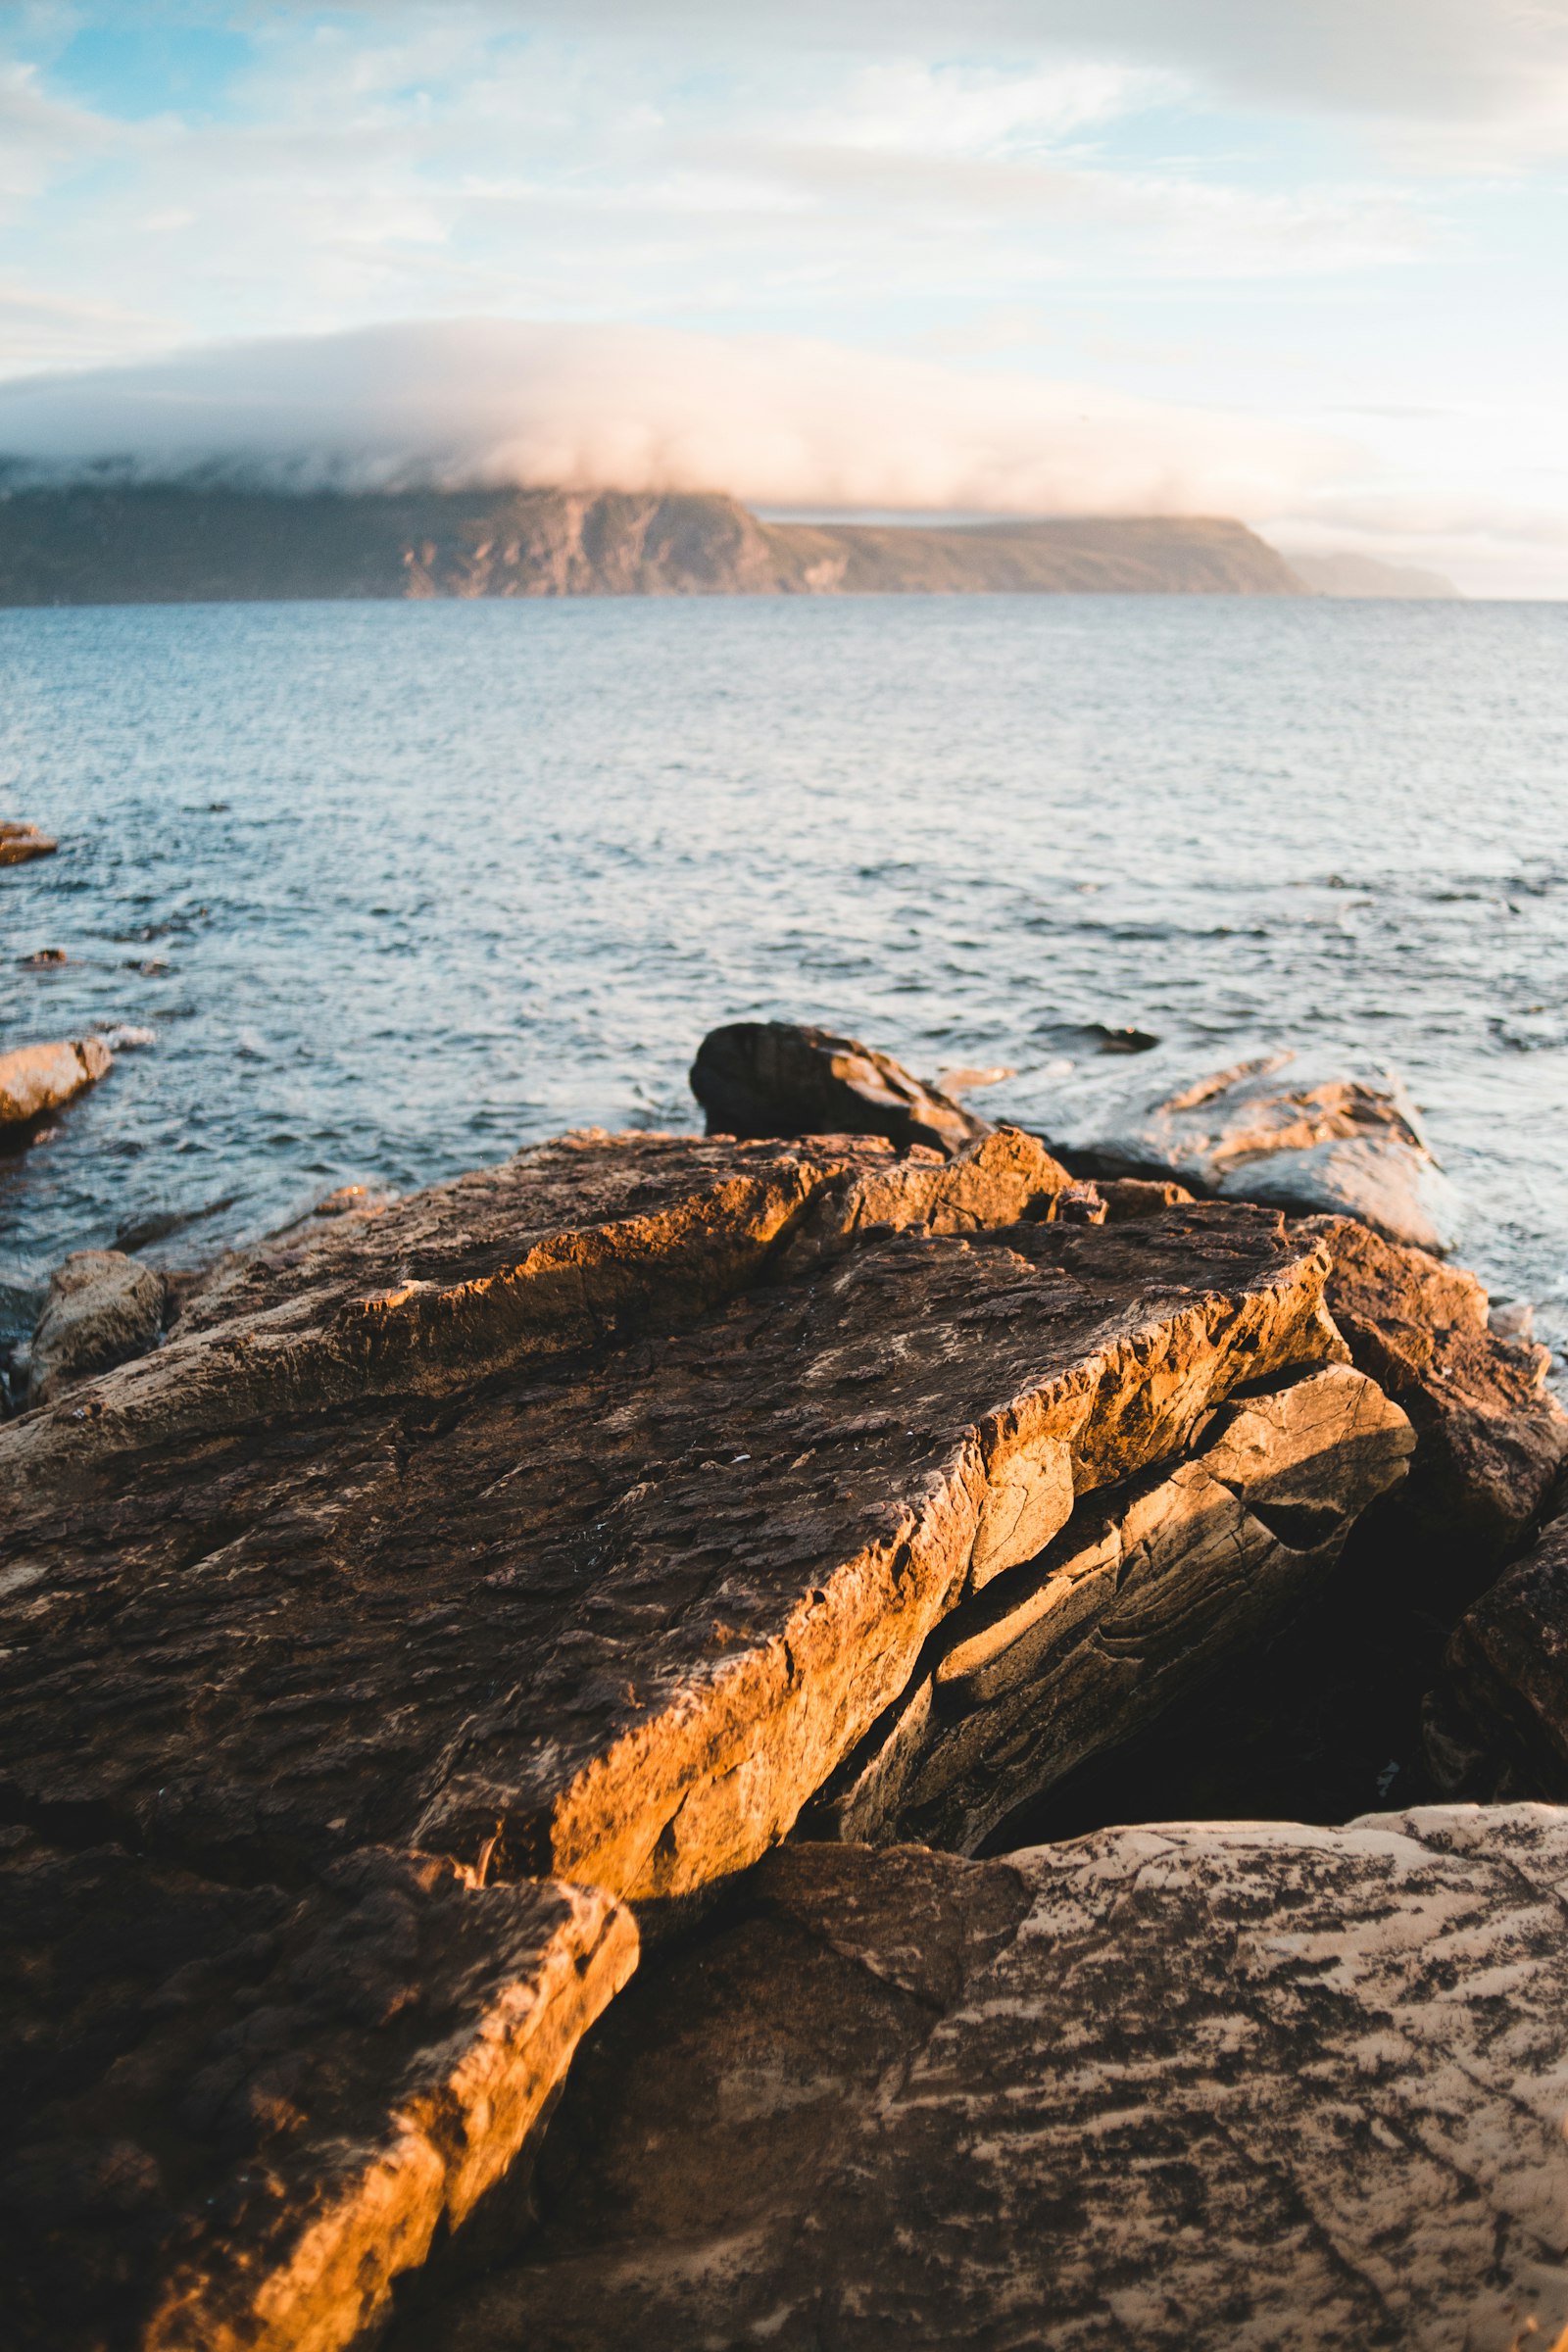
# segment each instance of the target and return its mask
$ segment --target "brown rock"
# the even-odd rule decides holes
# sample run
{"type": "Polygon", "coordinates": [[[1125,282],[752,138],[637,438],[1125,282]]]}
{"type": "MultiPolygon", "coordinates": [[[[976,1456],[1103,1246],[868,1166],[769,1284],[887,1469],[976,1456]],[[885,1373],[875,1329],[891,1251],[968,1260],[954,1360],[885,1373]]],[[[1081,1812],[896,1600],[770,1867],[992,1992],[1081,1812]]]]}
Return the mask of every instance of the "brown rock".
{"type": "Polygon", "coordinates": [[[1568,1956],[1558,1890],[1568,1873],[1568,1817],[1542,1807],[1372,1816],[1341,1829],[1207,1824],[1118,1830],[979,1865],[922,1851],[793,1847],[767,1859],[719,1932],[636,1984],[584,2053],[545,2150],[540,2228],[505,2269],[427,2307],[389,2352],[593,2352],[770,2344],[785,2352],[906,2352],[908,2346],[1042,2346],[1053,2352],[1236,2352],[1236,2346],[1495,2352],[1555,2340],[1568,2318],[1568,2153],[1561,2129],[1568,2051],[1568,1956]]]}
{"type": "Polygon", "coordinates": [[[1053,1544],[951,1613],[931,1638],[906,1692],[823,1790],[808,1816],[813,1834],[873,1842],[912,1836],[958,1852],[974,1852],[1012,1813],[1085,1761],[1149,1724],[1173,1699],[1286,1622],[1322,1586],[1358,1515],[1401,1479],[1414,1437],[1404,1416],[1363,1374],[1333,1364],[1221,1406],[1197,1438],[1191,1458],[1104,1490],[1074,1512],[1053,1544]]]}
{"type": "Polygon", "coordinates": [[[0,1127],[24,1124],[64,1103],[104,1075],[113,1063],[110,1049],[97,1036],[19,1049],[0,1055],[0,1127]]]}
{"type": "Polygon", "coordinates": [[[1321,1234],[1335,1260],[1325,1296],[1356,1364],[1404,1407],[1418,1436],[1409,1478],[1397,1500],[1398,1519],[1443,1570],[1443,1587],[1458,1582],[1459,1596],[1468,1597],[1530,1527],[1568,1456],[1568,1418],[1544,1386],[1550,1360],[1546,1349],[1498,1338],[1488,1329],[1488,1295],[1475,1277],[1418,1250],[1391,1244],[1350,1220],[1312,1219],[1303,1229],[1321,1234]]]}
{"type": "Polygon", "coordinates": [[[29,822],[13,820],[0,820],[0,866],[18,864],[57,853],[58,841],[44,834],[39,827],[29,822]]]}
{"type": "Polygon", "coordinates": [[[750,1137],[785,1137],[839,1133],[882,1135],[900,1146],[924,1145],[952,1153],[989,1131],[989,1123],[908,1073],[891,1057],[855,1040],[802,1024],[742,1022],[716,1028],[704,1038],[690,1074],[692,1088],[705,1111],[709,1133],[750,1137]]]}
{"type": "Polygon", "coordinates": [[[157,1348],[170,1300],[167,1277],[118,1250],[83,1250],[70,1255],[51,1277],[46,1303],[32,1339],[28,1403],[45,1403],[75,1384],[157,1348]]]}
{"type": "Polygon", "coordinates": [[[1568,1795],[1568,1518],[1549,1524],[1527,1554],[1475,1602],[1456,1627],[1445,1659],[1446,1677],[1429,1713],[1428,1743],[1440,1782],[1468,1793],[1497,1789],[1560,1798],[1568,1795]]]}
{"type": "Polygon", "coordinates": [[[384,1851],[359,1852],[304,1888],[217,1883],[106,1846],[66,1853],[12,1830],[0,1853],[6,1934],[0,1949],[0,2059],[7,2128],[0,2173],[0,2240],[6,2271],[7,2344],[56,2352],[333,2352],[386,2313],[393,2277],[422,2261],[436,2235],[461,2226],[511,2165],[569,2062],[576,2040],[633,1971],[638,1937],[629,1916],[596,1893],[548,1884],[473,1888],[445,1861],[384,1851]]]}

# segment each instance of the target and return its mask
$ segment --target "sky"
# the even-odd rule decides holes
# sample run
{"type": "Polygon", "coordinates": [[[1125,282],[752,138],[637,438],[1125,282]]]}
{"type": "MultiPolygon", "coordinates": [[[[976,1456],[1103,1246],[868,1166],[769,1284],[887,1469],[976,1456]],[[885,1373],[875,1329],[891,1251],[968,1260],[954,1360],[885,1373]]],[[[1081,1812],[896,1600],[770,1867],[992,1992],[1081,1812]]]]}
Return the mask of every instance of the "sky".
{"type": "Polygon", "coordinates": [[[1568,597],[1568,0],[797,0],[785,7],[710,0],[372,0],[336,7],[176,0],[0,0],[0,454],[57,469],[107,458],[157,474],[212,462],[287,480],[520,479],[727,489],[775,511],[1239,513],[1287,550],[1350,549],[1444,570],[1470,594],[1568,597]]]}

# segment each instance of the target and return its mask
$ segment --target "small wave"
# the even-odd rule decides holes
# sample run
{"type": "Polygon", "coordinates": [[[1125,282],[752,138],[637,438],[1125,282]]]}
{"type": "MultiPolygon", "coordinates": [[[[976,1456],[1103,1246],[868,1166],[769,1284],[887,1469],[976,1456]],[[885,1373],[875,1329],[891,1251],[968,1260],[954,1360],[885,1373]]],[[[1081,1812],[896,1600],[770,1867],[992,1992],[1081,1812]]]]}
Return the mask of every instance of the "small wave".
{"type": "Polygon", "coordinates": [[[127,1024],[118,1024],[106,1027],[96,1032],[103,1042],[113,1053],[153,1046],[157,1042],[155,1030],[147,1027],[127,1024]]]}

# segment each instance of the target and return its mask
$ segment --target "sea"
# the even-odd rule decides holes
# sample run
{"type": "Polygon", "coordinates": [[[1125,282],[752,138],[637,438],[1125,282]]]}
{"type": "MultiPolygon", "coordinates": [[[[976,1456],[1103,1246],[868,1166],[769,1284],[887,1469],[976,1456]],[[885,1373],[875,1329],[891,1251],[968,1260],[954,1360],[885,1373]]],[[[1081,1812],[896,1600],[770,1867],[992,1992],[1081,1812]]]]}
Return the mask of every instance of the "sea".
{"type": "Polygon", "coordinates": [[[53,1266],[90,1246],[187,1267],[281,1225],[344,1184],[404,1193],[573,1126],[695,1129],[686,1069],[706,1029],[742,1016],[813,1020],[892,1051],[916,1070],[1007,1068],[973,1103],[1050,1134],[1090,1101],[1171,1085],[1272,1046],[1400,1071],[1468,1207],[1461,1253],[1501,1297],[1535,1304],[1538,1336],[1568,1349],[1568,606],[1095,596],[903,597],[102,608],[0,612],[0,814],[32,818],[60,839],[57,857],[0,872],[0,1044],[103,1033],[119,1046],[111,1075],[0,1160],[0,1339],[29,1330],[53,1266]],[[1160,1041],[1143,1055],[1104,1051],[1123,1027],[1160,1041]]]}

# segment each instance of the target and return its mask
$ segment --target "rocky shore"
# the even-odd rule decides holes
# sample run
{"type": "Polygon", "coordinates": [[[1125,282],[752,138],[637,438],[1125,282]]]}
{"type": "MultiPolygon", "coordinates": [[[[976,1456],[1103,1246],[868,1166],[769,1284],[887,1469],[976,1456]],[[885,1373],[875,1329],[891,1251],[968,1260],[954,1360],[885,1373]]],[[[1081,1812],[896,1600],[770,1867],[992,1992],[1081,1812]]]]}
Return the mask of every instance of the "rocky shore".
{"type": "Polygon", "coordinates": [[[992,1124],[855,1039],[743,1024],[705,1040],[692,1079],[713,1133],[569,1136],[400,1202],[341,1199],[273,1242],[179,1281],[102,1251],[61,1269],[34,1345],[29,1409],[0,1427],[6,2145],[0,2222],[18,2343],[79,2352],[399,2347],[991,2344],[1516,2347],[1568,2326],[1568,1948],[1557,1890],[1568,1867],[1568,1559],[1553,1498],[1568,1447],[1544,1350],[1494,1332],[1477,1281],[1268,1163],[1346,1141],[1375,1209],[1429,1151],[1393,1096],[1254,1072],[1246,1151],[1099,1152],[992,1124]],[[1305,1798],[1302,1822],[1170,1822],[1178,1773],[1157,1747],[1264,1690],[1305,1798]],[[1332,1700],[1375,1757],[1411,1715],[1397,1813],[1370,1769],[1343,1791],[1298,1726],[1332,1700]],[[1116,1821],[1069,1843],[1033,1844],[1029,1823],[1111,1771],[1133,1789],[1116,1821]]]}

